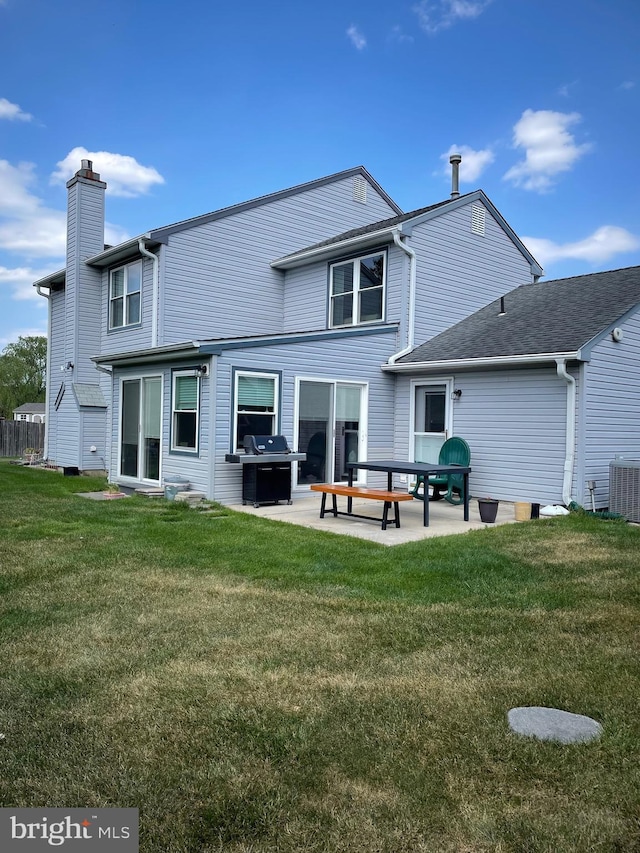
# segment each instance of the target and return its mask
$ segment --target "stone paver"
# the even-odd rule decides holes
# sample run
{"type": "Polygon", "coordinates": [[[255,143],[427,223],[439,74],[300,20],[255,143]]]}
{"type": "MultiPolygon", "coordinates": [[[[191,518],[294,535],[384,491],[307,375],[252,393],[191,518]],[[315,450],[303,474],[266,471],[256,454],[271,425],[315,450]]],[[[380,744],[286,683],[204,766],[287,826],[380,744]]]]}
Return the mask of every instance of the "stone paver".
{"type": "Polygon", "coordinates": [[[508,713],[508,720],[510,728],[517,734],[534,737],[541,740],[557,741],[565,744],[579,742],[586,742],[601,736],[603,730],[601,724],[589,717],[553,708],[541,707],[519,707],[511,709],[508,713]]]}

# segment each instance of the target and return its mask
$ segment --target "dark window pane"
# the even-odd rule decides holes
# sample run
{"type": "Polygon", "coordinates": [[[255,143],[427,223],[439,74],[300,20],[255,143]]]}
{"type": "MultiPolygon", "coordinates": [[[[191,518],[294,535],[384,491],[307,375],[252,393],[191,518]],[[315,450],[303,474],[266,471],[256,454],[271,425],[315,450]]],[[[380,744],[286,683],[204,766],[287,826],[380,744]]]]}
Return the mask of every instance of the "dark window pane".
{"type": "Polygon", "coordinates": [[[360,289],[372,287],[381,287],[383,284],[384,270],[384,255],[377,255],[360,261],[360,289]]]}
{"type": "Polygon", "coordinates": [[[176,412],[174,418],[174,446],[178,448],[183,448],[196,449],[196,412],[176,412]]]}
{"type": "Polygon", "coordinates": [[[127,292],[129,294],[140,291],[141,283],[141,264],[139,263],[128,265],[127,270],[127,292]]]}
{"type": "Polygon", "coordinates": [[[332,294],[337,295],[347,293],[353,291],[353,263],[350,263],[332,268],[332,294]]]}
{"type": "Polygon", "coordinates": [[[382,318],[382,300],[383,292],[381,288],[373,290],[365,290],[360,292],[360,322],[377,320],[382,318]]]}
{"type": "Polygon", "coordinates": [[[124,293],[124,269],[115,270],[111,275],[111,297],[114,298],[121,297],[124,293]]]}
{"type": "Polygon", "coordinates": [[[445,394],[438,392],[427,392],[425,396],[425,432],[444,432],[445,426],[445,394]]]}
{"type": "Polygon", "coordinates": [[[335,297],[332,301],[332,307],[331,326],[351,325],[353,317],[353,298],[352,294],[344,294],[346,295],[335,297]]]}
{"type": "Polygon", "coordinates": [[[136,293],[127,297],[128,311],[128,316],[127,320],[128,324],[138,323],[140,320],[140,293],[136,293]]]}
{"type": "Polygon", "coordinates": [[[268,414],[239,414],[238,419],[236,442],[236,448],[242,448],[244,445],[244,439],[245,435],[272,435],[274,427],[274,415],[268,414]]]}
{"type": "Polygon", "coordinates": [[[123,324],[123,310],[124,302],[122,297],[111,301],[111,328],[121,327],[123,324]]]}

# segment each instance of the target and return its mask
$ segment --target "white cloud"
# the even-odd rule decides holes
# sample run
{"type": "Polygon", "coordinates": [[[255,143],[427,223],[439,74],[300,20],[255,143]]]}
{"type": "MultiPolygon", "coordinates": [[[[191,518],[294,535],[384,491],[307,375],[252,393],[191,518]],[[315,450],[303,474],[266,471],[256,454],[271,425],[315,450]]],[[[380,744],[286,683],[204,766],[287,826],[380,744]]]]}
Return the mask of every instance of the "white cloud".
{"type": "MultiPolygon", "coordinates": [[[[25,328],[18,328],[11,331],[0,337],[0,351],[2,351],[8,344],[17,342],[20,337],[25,337],[38,336],[47,337],[46,319],[42,323],[39,327],[34,326],[25,328]]],[[[41,302],[46,306],[46,303],[45,299],[39,297],[41,302]]]]}
{"type": "Polygon", "coordinates": [[[76,147],[62,160],[57,163],[57,169],[52,174],[51,183],[65,183],[78,171],[82,159],[88,159],[93,161],[93,168],[107,184],[107,193],[121,197],[133,197],[145,194],[156,184],[164,184],[164,179],[154,167],[140,165],[132,156],[103,151],[91,152],[83,147],[76,147]]]}
{"type": "MultiPolygon", "coordinates": [[[[66,212],[46,207],[33,190],[36,182],[33,163],[21,163],[15,166],[4,160],[0,160],[0,249],[22,254],[26,258],[40,257],[51,258],[64,258],[66,243],[66,212]]],[[[105,227],[105,241],[113,245],[127,239],[128,235],[120,227],[107,223],[105,227]]]]}
{"type": "Polygon", "coordinates": [[[19,252],[29,257],[39,256],[49,257],[64,256],[65,250],[66,232],[65,213],[47,208],[31,190],[35,182],[34,163],[21,163],[15,166],[4,160],[0,160],[0,249],[19,252]]]}
{"type": "Polygon", "coordinates": [[[455,24],[460,21],[469,20],[477,18],[493,0],[422,0],[412,8],[418,18],[420,27],[429,34],[434,34],[455,24]]]}
{"type": "Polygon", "coordinates": [[[444,164],[442,173],[447,176],[451,176],[451,167],[449,159],[450,155],[454,153],[459,153],[462,157],[459,174],[460,183],[474,183],[491,163],[496,159],[491,149],[475,150],[468,146],[464,145],[461,146],[453,145],[440,157],[444,164]]]}
{"type": "Polygon", "coordinates": [[[8,268],[0,265],[0,293],[4,287],[10,287],[13,298],[20,301],[27,300],[39,303],[43,307],[47,306],[44,298],[38,295],[36,289],[32,286],[34,281],[38,280],[55,271],[55,268],[48,268],[38,269],[27,267],[8,268]]]}
{"type": "Polygon", "coordinates": [[[0,98],[0,120],[3,119],[25,121],[30,121],[34,118],[31,114],[25,112],[17,105],[4,98],[0,98]]]}
{"type": "Polygon", "coordinates": [[[546,110],[535,111],[528,108],[514,127],[514,147],[525,149],[525,159],[513,167],[503,177],[524,189],[544,192],[552,188],[558,175],[563,172],[570,170],[577,160],[590,150],[592,146],[587,143],[578,146],[568,128],[581,121],[581,116],[577,113],[564,113],[546,110]]]}
{"type": "Polygon", "coordinates": [[[619,88],[623,90],[630,90],[634,88],[635,88],[636,84],[634,81],[627,80],[620,84],[619,88]]]}
{"type": "Polygon", "coordinates": [[[394,44],[405,44],[414,42],[414,37],[404,33],[400,25],[394,25],[391,30],[388,36],[388,41],[394,44]]]}
{"type": "Polygon", "coordinates": [[[521,238],[526,246],[543,266],[562,260],[580,260],[595,264],[604,262],[619,254],[636,250],[640,247],[640,239],[625,229],[617,226],[605,225],[599,228],[592,234],[582,240],[571,243],[559,244],[545,238],[525,237],[521,238]]]}
{"type": "Polygon", "coordinates": [[[347,30],[346,33],[350,40],[357,50],[363,50],[366,46],[367,42],[365,36],[361,32],[355,25],[351,25],[347,30]]]}

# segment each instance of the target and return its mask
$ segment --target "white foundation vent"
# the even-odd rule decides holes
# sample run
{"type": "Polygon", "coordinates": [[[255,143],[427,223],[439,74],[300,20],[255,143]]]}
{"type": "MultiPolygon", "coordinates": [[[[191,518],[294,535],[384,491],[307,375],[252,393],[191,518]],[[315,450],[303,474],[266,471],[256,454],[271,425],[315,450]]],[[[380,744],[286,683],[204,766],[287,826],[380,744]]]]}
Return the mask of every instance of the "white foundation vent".
{"type": "Polygon", "coordinates": [[[364,177],[355,175],[353,183],[353,196],[354,200],[363,204],[367,204],[367,183],[364,177]]]}
{"type": "Polygon", "coordinates": [[[485,207],[473,203],[471,213],[471,229],[472,233],[482,236],[485,236],[485,207]]]}
{"type": "Polygon", "coordinates": [[[640,522],[640,460],[618,459],[611,462],[609,468],[609,510],[621,515],[629,521],[640,522]]]}

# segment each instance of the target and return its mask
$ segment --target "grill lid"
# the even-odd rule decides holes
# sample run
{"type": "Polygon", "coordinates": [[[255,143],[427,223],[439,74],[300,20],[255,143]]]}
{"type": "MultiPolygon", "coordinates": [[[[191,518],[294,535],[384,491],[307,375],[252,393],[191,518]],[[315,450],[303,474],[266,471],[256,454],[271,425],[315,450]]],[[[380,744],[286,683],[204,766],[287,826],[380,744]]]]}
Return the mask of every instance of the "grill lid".
{"type": "Polygon", "coordinates": [[[244,438],[244,445],[245,453],[258,455],[266,453],[274,453],[289,454],[291,451],[284,435],[246,435],[244,438]]]}

